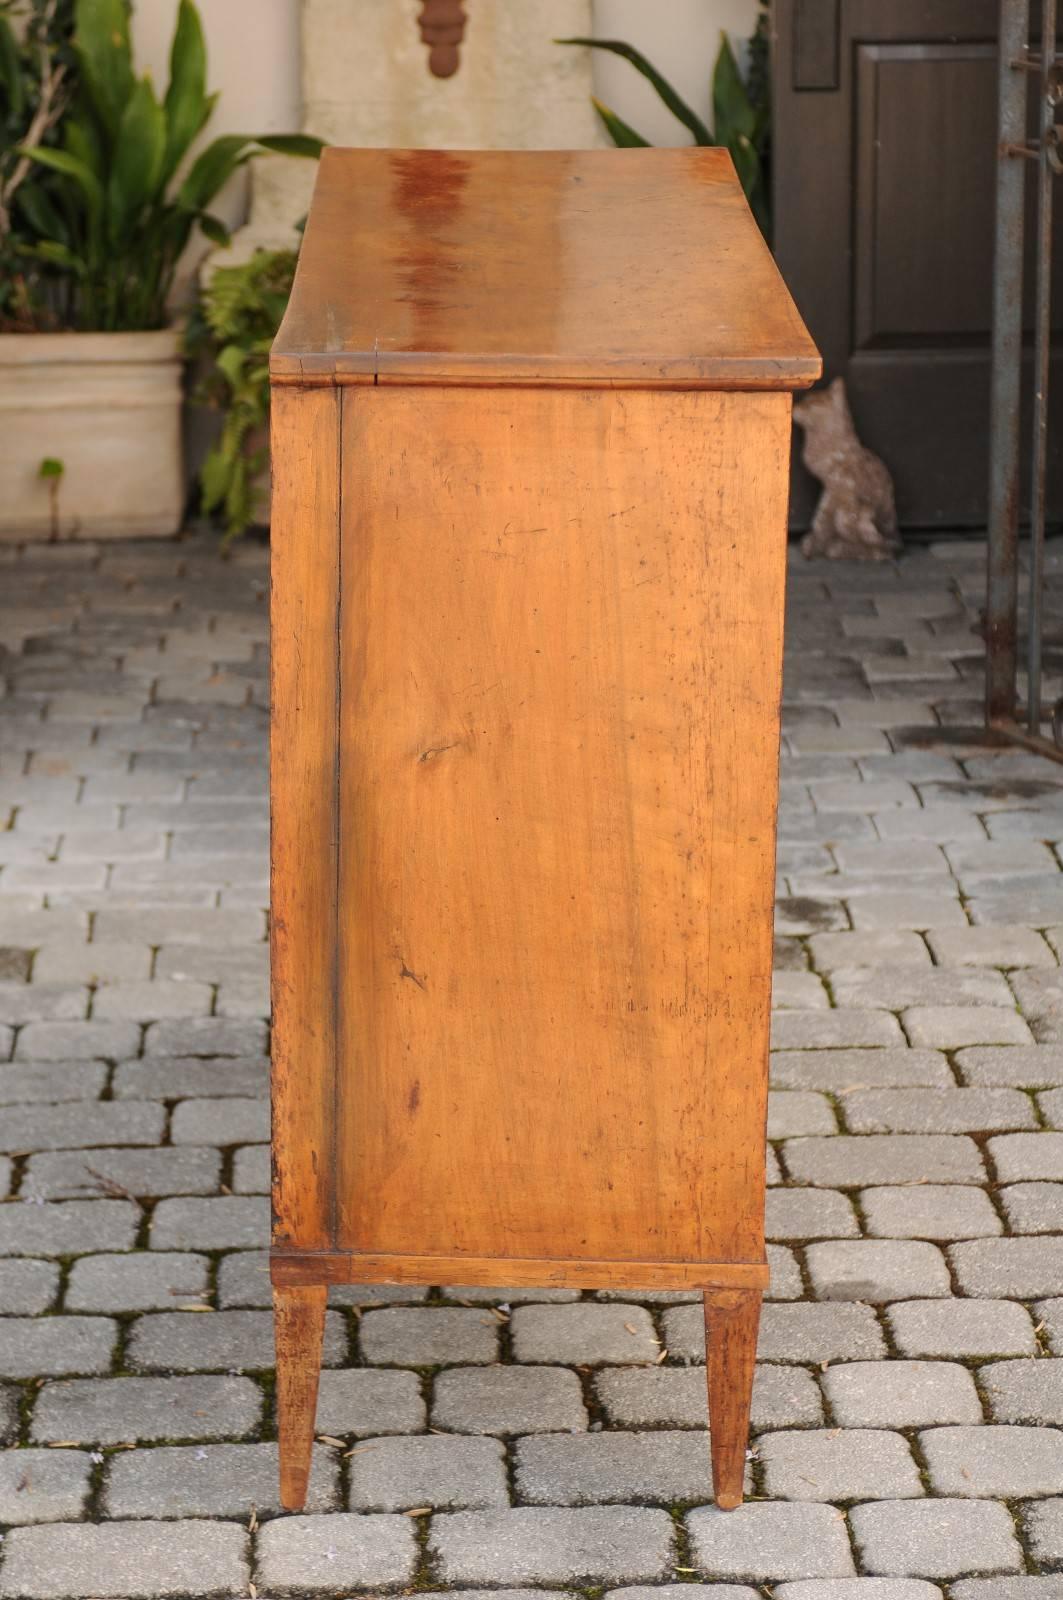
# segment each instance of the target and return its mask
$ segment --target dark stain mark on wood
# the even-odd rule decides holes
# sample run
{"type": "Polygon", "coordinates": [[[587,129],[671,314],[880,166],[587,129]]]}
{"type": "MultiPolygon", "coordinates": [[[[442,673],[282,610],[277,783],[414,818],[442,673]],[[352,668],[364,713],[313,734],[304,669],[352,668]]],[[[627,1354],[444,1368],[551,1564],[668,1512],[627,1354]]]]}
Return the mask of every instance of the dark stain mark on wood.
{"type": "Polygon", "coordinates": [[[402,958],[400,958],[400,979],[408,979],[416,984],[421,990],[426,991],[427,987],[426,979],[426,975],[420,975],[411,970],[402,958]]]}
{"type": "Polygon", "coordinates": [[[422,752],[418,758],[419,763],[426,762],[452,749],[457,748],[458,741],[456,741],[441,746],[429,747],[422,752]]]}

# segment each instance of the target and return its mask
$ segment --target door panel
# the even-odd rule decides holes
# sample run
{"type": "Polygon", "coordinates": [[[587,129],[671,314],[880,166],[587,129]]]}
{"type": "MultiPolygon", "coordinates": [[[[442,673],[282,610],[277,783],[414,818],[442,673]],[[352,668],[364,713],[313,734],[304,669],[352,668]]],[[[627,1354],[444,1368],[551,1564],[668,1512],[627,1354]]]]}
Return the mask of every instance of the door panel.
{"type": "MultiPolygon", "coordinates": [[[[827,378],[845,375],[861,437],[884,458],[895,476],[902,526],[975,526],[984,520],[986,499],[996,119],[996,2],[986,0],[776,0],[775,249],[781,268],[824,355],[827,378]],[[831,78],[829,24],[835,25],[836,74],[831,78]]],[[[817,486],[797,467],[791,520],[804,527],[816,500],[817,486]]],[[[1063,511],[1063,458],[1054,437],[1050,465],[1050,509],[1063,511]]],[[[1063,216],[1057,212],[1055,252],[1057,287],[1063,292],[1063,216]]],[[[1056,295],[1056,325],[1063,328],[1063,299],[1056,295]]],[[[1031,162],[1029,223],[1033,222],[1033,167],[1031,162]]],[[[1032,286],[1032,249],[1028,258],[1028,291],[1032,286]]]]}

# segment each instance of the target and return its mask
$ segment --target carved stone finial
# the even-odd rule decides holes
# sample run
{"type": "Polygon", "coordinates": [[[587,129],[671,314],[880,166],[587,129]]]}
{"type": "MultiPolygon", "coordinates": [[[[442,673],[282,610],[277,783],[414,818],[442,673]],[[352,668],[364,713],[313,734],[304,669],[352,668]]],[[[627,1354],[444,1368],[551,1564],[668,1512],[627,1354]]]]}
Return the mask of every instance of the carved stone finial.
{"type": "Polygon", "coordinates": [[[436,77],[445,78],[454,74],[459,67],[460,47],[465,33],[466,17],[462,0],[422,0],[419,17],[419,27],[422,40],[429,48],[429,70],[436,77]]]}

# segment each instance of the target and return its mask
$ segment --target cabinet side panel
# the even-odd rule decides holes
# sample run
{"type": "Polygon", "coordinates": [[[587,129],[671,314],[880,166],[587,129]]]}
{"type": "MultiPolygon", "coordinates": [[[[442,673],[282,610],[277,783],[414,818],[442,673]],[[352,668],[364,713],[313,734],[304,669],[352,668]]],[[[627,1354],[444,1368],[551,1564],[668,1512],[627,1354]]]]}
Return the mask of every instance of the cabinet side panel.
{"type": "Polygon", "coordinates": [[[337,390],[276,389],[272,395],[271,662],[271,910],[273,1243],[305,1249],[326,1249],[333,1240],[334,1101],[336,1030],[336,900],[339,518],[340,470],[339,442],[340,396],[337,390]]]}
{"type": "Polygon", "coordinates": [[[365,1253],[584,1260],[759,1261],[763,1250],[764,1150],[789,419],[787,395],[375,388],[345,411],[342,558],[338,1246],[365,1253]]]}

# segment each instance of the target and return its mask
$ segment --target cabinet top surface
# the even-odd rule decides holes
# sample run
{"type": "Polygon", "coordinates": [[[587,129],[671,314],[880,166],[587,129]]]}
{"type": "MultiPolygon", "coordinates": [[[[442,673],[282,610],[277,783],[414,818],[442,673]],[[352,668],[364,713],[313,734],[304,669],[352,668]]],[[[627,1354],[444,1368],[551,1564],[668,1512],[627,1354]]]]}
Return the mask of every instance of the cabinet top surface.
{"type": "Polygon", "coordinates": [[[820,359],[751,214],[726,151],[715,148],[641,149],[545,152],[327,149],[322,157],[292,296],[270,358],[274,382],[598,384],[783,389],[805,387],[819,375],[820,359]]]}

